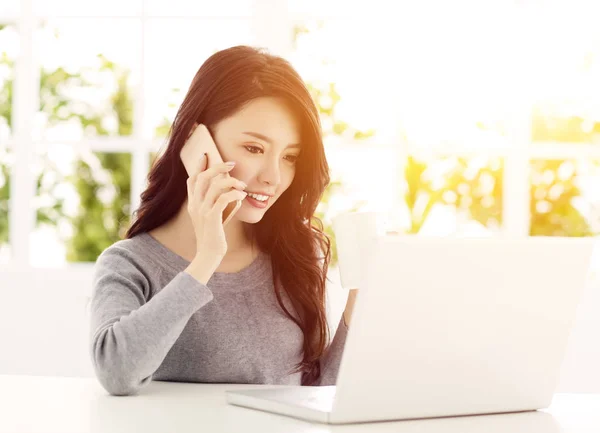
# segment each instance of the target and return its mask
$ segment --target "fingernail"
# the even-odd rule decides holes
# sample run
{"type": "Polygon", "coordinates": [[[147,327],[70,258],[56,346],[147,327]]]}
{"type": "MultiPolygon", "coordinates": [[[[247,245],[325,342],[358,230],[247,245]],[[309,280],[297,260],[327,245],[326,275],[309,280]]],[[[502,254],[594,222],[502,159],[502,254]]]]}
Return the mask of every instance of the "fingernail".
{"type": "Polygon", "coordinates": [[[202,156],[200,158],[201,160],[205,158],[206,157],[206,153],[202,154],[202,156]]]}
{"type": "Polygon", "coordinates": [[[233,166],[237,163],[234,161],[229,161],[225,163],[225,164],[229,166],[233,166]]]}

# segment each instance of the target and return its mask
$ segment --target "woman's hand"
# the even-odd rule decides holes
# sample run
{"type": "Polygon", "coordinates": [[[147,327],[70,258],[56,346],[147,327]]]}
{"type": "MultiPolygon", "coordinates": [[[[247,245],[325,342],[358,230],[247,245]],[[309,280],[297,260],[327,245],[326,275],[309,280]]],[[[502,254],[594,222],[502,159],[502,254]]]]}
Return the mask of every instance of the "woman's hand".
{"type": "Polygon", "coordinates": [[[243,191],[247,186],[245,183],[233,177],[225,175],[234,167],[234,163],[222,163],[206,169],[206,156],[203,156],[198,172],[189,177],[187,181],[188,200],[187,209],[193,223],[196,239],[196,255],[216,257],[220,263],[227,251],[227,244],[223,226],[223,212],[229,203],[238,200],[242,200],[246,197],[247,193],[243,191]]]}

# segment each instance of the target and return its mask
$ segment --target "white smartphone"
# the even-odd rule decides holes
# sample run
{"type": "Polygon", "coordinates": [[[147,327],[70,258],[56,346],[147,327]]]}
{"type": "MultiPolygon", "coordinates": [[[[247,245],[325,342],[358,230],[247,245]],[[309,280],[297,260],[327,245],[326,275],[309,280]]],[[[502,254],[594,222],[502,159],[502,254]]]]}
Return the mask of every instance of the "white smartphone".
{"type": "MultiPolygon", "coordinates": [[[[206,153],[208,159],[207,168],[224,162],[220,153],[207,127],[203,124],[199,124],[193,133],[188,139],[181,150],[180,157],[189,176],[197,172],[199,168],[202,155],[206,153]]],[[[232,218],[234,213],[242,204],[241,199],[228,204],[223,213],[223,225],[225,226],[232,218]]],[[[231,176],[227,172],[226,176],[231,176]]]]}

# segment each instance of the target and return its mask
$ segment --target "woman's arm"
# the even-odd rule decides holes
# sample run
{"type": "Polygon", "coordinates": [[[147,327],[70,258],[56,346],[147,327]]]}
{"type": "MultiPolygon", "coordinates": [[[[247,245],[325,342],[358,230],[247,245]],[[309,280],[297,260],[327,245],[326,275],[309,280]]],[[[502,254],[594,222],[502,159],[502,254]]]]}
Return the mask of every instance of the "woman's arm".
{"type": "MultiPolygon", "coordinates": [[[[91,350],[92,362],[98,379],[104,388],[112,395],[129,395],[134,394],[151,380],[151,376],[158,368],[194,313],[213,299],[212,293],[205,285],[186,272],[181,272],[168,284],[149,300],[150,289],[148,281],[128,252],[119,248],[109,248],[98,259],[95,266],[90,314],[91,350]]],[[[211,264],[207,263],[205,268],[196,264],[194,273],[207,278],[211,264]]]]}
{"type": "Polygon", "coordinates": [[[331,343],[326,350],[320,361],[320,368],[321,370],[319,379],[315,384],[315,386],[336,385],[338,372],[346,340],[348,329],[342,316],[340,319],[335,335],[331,343]]]}
{"type": "Polygon", "coordinates": [[[343,316],[346,326],[349,327],[350,325],[351,319],[356,297],[358,292],[358,289],[350,289],[349,294],[343,316]]]}
{"type": "Polygon", "coordinates": [[[338,372],[345,345],[350,322],[358,289],[352,289],[349,293],[345,309],[337,328],[334,338],[321,359],[321,374],[316,386],[332,385],[336,384],[338,372]]]}

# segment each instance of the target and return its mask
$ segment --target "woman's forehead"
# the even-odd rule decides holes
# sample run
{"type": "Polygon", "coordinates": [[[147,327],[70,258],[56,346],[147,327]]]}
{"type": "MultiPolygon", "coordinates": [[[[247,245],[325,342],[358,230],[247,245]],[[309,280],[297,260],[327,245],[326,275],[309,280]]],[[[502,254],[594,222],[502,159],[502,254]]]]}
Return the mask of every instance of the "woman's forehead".
{"type": "Polygon", "coordinates": [[[277,144],[285,147],[292,144],[300,144],[301,141],[299,123],[294,114],[285,104],[274,98],[260,98],[249,103],[240,110],[221,122],[218,129],[222,129],[228,135],[234,134],[247,136],[261,141],[265,141],[269,144],[277,144]]]}

